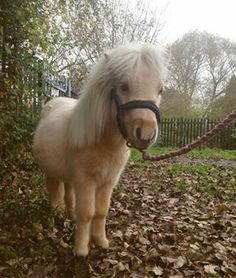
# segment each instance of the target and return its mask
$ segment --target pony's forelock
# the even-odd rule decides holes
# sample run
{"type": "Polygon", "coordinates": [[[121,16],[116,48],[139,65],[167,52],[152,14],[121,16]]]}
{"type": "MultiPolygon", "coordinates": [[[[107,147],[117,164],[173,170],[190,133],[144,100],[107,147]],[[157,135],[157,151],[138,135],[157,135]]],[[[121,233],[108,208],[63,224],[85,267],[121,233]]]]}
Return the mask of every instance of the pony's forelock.
{"type": "Polygon", "coordinates": [[[80,98],[74,110],[69,127],[69,142],[72,147],[81,148],[99,143],[109,120],[115,116],[112,114],[111,95],[110,93],[114,85],[115,79],[119,79],[128,74],[132,78],[132,72],[134,69],[136,64],[144,62],[151,71],[156,71],[161,80],[165,80],[167,72],[163,52],[148,45],[142,46],[122,46],[107,52],[107,54],[103,56],[93,68],[84,87],[82,96],[80,98]]]}

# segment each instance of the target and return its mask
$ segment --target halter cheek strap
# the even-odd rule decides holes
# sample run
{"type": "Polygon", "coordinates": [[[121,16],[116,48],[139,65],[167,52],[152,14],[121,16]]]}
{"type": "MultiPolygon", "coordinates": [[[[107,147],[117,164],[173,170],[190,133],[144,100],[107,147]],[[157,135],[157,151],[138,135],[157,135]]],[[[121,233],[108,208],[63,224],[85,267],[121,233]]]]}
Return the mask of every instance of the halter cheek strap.
{"type": "Polygon", "coordinates": [[[160,112],[158,106],[152,101],[146,100],[148,101],[139,100],[135,100],[124,103],[123,104],[120,98],[116,93],[116,89],[113,89],[111,92],[112,99],[114,99],[116,105],[117,111],[117,116],[116,116],[118,124],[120,131],[126,141],[127,139],[127,132],[125,128],[124,123],[122,116],[122,112],[125,110],[141,108],[150,110],[155,114],[158,124],[162,123],[161,122],[160,112]]]}

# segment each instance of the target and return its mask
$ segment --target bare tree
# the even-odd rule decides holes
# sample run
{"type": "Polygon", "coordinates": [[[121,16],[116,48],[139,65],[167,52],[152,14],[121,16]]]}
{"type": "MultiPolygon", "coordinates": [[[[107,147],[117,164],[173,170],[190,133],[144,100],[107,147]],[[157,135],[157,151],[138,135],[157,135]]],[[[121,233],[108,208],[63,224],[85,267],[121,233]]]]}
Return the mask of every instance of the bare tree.
{"type": "MultiPolygon", "coordinates": [[[[63,12],[59,14],[57,20],[60,24],[55,37],[59,39],[48,62],[59,72],[66,72],[74,79],[74,83],[79,84],[86,74],[90,66],[99,55],[107,49],[130,42],[135,41],[149,42],[154,44],[158,43],[159,36],[164,24],[162,17],[166,7],[159,7],[149,0],[134,2],[130,2],[127,0],[104,0],[92,1],[84,0],[80,1],[68,0],[63,3],[63,12]]],[[[55,27],[51,30],[55,33],[55,27]]],[[[52,26],[56,26],[53,21],[52,26]]]]}
{"type": "Polygon", "coordinates": [[[205,62],[204,56],[202,52],[202,36],[199,32],[195,31],[184,35],[183,38],[176,40],[170,47],[171,56],[170,65],[170,73],[169,86],[177,90],[179,94],[186,96],[186,99],[188,99],[190,104],[194,95],[198,90],[201,77],[201,71],[203,66],[205,62]]]}
{"type": "Polygon", "coordinates": [[[236,44],[229,41],[229,40],[203,32],[194,31],[186,34],[182,38],[175,41],[170,47],[171,51],[170,72],[170,78],[168,87],[176,92],[176,95],[182,98],[185,106],[186,114],[189,114],[189,111],[195,112],[197,109],[203,117],[211,112],[211,107],[215,100],[224,93],[224,89],[231,76],[235,73],[236,65],[236,44]]]}
{"type": "Polygon", "coordinates": [[[218,117],[225,117],[226,114],[231,112],[236,106],[236,76],[233,76],[229,81],[226,87],[223,91],[223,94],[216,99],[212,105],[211,110],[211,116],[218,117]]]}
{"type": "Polygon", "coordinates": [[[205,95],[205,110],[204,115],[207,115],[211,113],[211,108],[213,104],[218,98],[224,94],[224,90],[229,80],[236,71],[236,44],[226,39],[220,38],[220,37],[208,34],[205,38],[204,52],[206,63],[205,72],[207,73],[202,82],[205,95]]]}
{"type": "Polygon", "coordinates": [[[138,1],[134,2],[130,1],[115,0],[111,0],[107,2],[108,6],[111,5],[112,11],[110,14],[111,18],[108,18],[107,27],[108,34],[109,40],[113,47],[118,44],[123,44],[129,42],[137,41],[148,42],[154,44],[159,44],[160,34],[163,29],[165,23],[163,19],[163,16],[167,7],[168,6],[159,6],[152,1],[148,0],[144,1],[138,1]]]}

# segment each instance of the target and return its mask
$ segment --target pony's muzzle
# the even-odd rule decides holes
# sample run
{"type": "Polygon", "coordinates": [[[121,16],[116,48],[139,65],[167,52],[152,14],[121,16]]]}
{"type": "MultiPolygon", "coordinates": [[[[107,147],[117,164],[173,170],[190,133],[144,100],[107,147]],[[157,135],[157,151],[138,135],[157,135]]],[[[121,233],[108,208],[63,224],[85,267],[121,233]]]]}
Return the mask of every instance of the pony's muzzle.
{"type": "Polygon", "coordinates": [[[157,136],[158,130],[156,122],[151,121],[137,120],[135,122],[135,126],[133,132],[133,136],[135,139],[135,145],[140,148],[144,149],[147,148],[154,143],[155,143],[157,136]]]}

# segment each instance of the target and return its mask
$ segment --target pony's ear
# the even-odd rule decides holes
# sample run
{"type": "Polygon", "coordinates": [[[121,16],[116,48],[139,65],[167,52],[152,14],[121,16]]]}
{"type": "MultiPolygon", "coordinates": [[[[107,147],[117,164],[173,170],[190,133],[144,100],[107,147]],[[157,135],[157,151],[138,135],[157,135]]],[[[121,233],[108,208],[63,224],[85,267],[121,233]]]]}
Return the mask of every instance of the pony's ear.
{"type": "Polygon", "coordinates": [[[109,60],[109,55],[106,53],[104,53],[104,56],[107,63],[109,60]]]}

